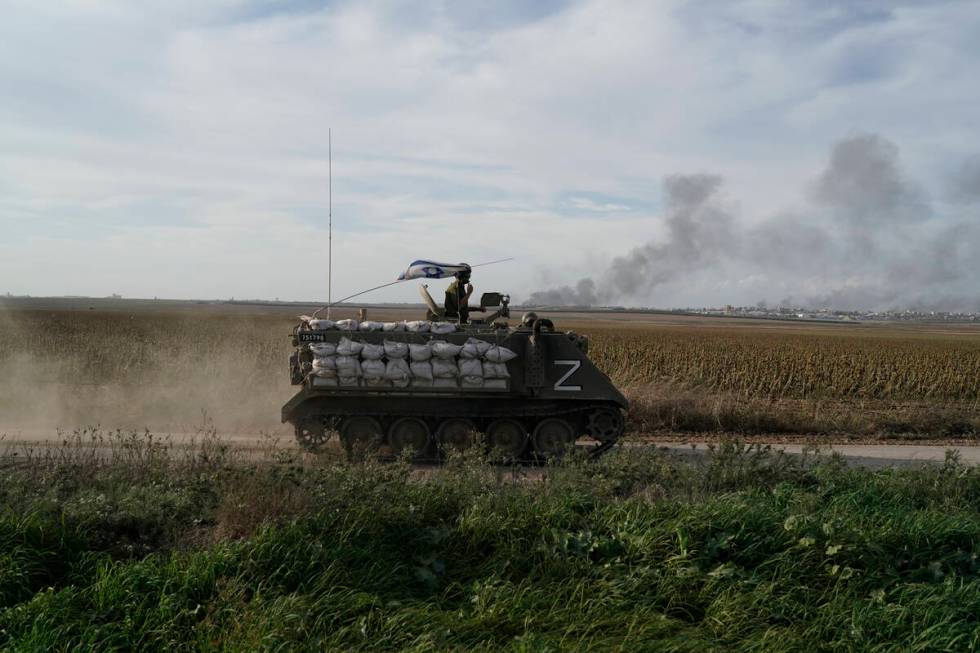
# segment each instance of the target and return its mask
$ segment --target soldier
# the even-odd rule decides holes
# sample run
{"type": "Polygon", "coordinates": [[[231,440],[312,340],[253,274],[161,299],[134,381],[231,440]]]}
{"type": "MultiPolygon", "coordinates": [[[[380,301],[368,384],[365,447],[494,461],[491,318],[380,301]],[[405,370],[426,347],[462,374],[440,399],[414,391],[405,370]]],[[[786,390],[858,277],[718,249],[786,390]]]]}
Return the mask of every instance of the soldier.
{"type": "Polygon", "coordinates": [[[445,303],[445,318],[450,320],[458,318],[459,322],[463,324],[467,323],[469,314],[468,299],[473,293],[473,286],[469,283],[471,270],[466,269],[455,273],[455,280],[446,288],[445,303]]]}

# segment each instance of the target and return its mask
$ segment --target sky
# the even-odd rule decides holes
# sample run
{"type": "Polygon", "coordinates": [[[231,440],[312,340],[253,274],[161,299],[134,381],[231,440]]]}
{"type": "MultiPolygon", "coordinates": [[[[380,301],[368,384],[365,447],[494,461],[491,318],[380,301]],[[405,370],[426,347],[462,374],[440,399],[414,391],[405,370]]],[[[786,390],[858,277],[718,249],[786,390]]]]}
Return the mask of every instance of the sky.
{"type": "MultiPolygon", "coordinates": [[[[539,2],[197,1],[0,0],[0,294],[321,300],[327,297],[328,127],[332,132],[333,298],[393,280],[415,258],[474,264],[511,256],[516,260],[475,270],[477,291],[507,291],[518,301],[667,307],[801,303],[838,308],[980,309],[980,86],[980,6],[976,2],[546,1],[539,2]]],[[[369,301],[416,302],[414,281],[364,296],[369,301]]]]}

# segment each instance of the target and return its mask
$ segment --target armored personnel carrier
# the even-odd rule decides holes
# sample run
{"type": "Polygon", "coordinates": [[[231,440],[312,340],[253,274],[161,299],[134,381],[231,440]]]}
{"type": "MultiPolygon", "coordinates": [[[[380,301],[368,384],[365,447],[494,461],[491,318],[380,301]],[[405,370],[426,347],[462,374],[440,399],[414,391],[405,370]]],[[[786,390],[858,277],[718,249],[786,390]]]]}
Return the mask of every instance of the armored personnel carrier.
{"type": "Polygon", "coordinates": [[[517,326],[507,325],[509,296],[485,292],[476,311],[488,316],[465,325],[441,321],[441,311],[422,286],[430,320],[398,323],[317,320],[304,317],[291,336],[295,349],[289,360],[292,384],[302,387],[282,408],[282,421],[293,424],[299,444],[316,452],[336,433],[348,454],[385,448],[395,456],[410,448],[418,459],[432,459],[451,448],[466,448],[480,443],[501,459],[518,460],[558,457],[584,435],[594,440],[591,452],[596,455],[612,447],[623,434],[626,399],[589,359],[587,337],[557,330],[552,322],[527,313],[517,326]]]}

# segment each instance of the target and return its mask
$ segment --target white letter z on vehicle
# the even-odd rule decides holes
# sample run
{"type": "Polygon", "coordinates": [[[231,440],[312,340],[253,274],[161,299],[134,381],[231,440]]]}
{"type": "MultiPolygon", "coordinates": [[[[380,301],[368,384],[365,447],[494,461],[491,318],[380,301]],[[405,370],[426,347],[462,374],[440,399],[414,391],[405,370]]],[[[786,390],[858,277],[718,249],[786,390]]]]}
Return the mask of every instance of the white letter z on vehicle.
{"type": "Polygon", "coordinates": [[[555,391],[581,391],[582,387],[579,385],[564,385],[565,381],[569,379],[581,366],[581,360],[556,360],[552,362],[556,365],[565,365],[569,366],[568,371],[558,379],[554,386],[555,391]]]}

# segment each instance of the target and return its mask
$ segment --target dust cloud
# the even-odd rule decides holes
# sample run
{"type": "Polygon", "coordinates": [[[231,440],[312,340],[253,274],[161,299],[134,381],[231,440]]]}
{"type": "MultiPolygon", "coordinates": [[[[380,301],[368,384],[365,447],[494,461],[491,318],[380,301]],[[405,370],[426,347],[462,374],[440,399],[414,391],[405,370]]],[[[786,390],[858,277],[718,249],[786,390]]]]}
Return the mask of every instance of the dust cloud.
{"type": "MultiPolygon", "coordinates": [[[[696,273],[719,284],[732,279],[749,279],[740,291],[774,304],[799,304],[840,309],[868,309],[979,310],[977,253],[980,249],[980,217],[972,207],[980,201],[980,159],[970,160],[957,171],[951,184],[959,209],[938,211],[920,186],[902,172],[898,147],[879,135],[865,133],[834,144],[825,168],[815,177],[799,208],[788,209],[766,219],[748,224],[727,204],[722,194],[723,179],[715,174],[671,175],[663,181],[665,235],[617,257],[598,275],[581,279],[574,285],[533,292],[526,301],[532,305],[588,306],[656,302],[659,292],[669,285],[682,288],[687,276],[696,273]]],[[[730,303],[748,299],[732,296],[730,303]]],[[[697,305],[697,297],[692,297],[689,305],[697,305]]]]}
{"type": "MultiPolygon", "coordinates": [[[[289,350],[281,328],[274,331],[275,341],[262,342],[263,334],[231,332],[227,340],[217,339],[182,346],[180,332],[193,333],[193,326],[163,325],[160,334],[141,339],[136,331],[125,331],[117,324],[100,322],[104,315],[82,315],[87,320],[77,325],[59,315],[51,325],[35,313],[7,310],[0,303],[0,438],[10,441],[56,438],[59,430],[66,432],[88,427],[126,431],[147,429],[156,434],[189,434],[213,428],[220,434],[288,434],[290,430],[279,422],[279,409],[294,392],[286,377],[285,362],[289,350]],[[251,349],[255,342],[261,345],[259,354],[251,349]],[[57,342],[62,333],[66,342],[57,342]]],[[[149,321],[151,317],[141,316],[136,321],[149,321]]]]}

